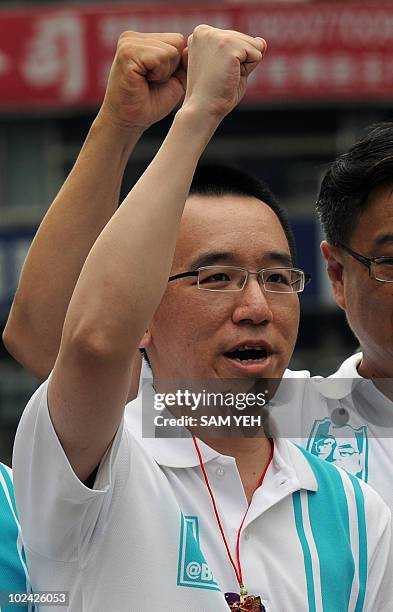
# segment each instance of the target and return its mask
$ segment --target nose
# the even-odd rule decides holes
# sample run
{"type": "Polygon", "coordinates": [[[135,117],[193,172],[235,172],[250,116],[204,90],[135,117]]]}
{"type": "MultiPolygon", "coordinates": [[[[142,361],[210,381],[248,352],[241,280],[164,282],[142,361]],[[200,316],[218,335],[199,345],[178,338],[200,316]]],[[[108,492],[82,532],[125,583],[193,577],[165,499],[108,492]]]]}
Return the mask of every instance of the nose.
{"type": "Polygon", "coordinates": [[[257,275],[250,275],[246,285],[242,291],[238,292],[236,302],[232,316],[234,323],[250,323],[255,325],[262,324],[266,324],[273,321],[273,313],[266,293],[260,284],[257,275]]]}

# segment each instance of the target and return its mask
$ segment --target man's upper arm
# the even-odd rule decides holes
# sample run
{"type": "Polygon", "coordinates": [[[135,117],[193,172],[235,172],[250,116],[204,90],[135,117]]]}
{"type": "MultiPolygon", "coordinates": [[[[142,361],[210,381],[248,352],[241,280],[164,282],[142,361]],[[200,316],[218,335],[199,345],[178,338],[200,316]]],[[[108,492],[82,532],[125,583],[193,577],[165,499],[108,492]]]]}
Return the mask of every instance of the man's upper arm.
{"type": "Polygon", "coordinates": [[[119,356],[111,346],[103,347],[88,341],[74,344],[66,341],[62,346],[48,385],[48,408],[52,424],[65,453],[75,473],[81,481],[85,481],[97,467],[112,441],[122,419],[129,389],[130,373],[133,361],[131,357],[119,356]]]}

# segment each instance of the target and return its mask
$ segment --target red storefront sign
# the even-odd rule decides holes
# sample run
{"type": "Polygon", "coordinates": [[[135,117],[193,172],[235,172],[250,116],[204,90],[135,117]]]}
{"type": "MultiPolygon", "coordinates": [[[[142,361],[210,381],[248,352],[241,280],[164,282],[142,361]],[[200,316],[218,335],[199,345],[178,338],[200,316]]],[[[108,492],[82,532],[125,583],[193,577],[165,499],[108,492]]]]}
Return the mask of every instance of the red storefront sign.
{"type": "Polygon", "coordinates": [[[101,101],[119,33],[128,29],[142,31],[179,31],[188,35],[199,22],[229,29],[235,29],[266,38],[269,48],[263,64],[253,75],[247,95],[248,100],[273,101],[330,99],[373,100],[393,98],[393,4],[368,4],[347,2],[339,4],[316,3],[293,5],[286,4],[171,6],[163,5],[149,6],[127,5],[58,9],[19,9],[0,12],[0,109],[59,108],[94,106],[101,101]]]}

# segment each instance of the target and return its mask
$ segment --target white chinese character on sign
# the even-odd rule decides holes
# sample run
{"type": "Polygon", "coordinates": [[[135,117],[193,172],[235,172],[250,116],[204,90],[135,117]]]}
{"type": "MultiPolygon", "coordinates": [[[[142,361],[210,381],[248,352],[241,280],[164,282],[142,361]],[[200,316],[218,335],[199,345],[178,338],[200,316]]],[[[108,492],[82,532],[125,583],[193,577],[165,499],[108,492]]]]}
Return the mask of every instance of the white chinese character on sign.
{"type": "Polygon", "coordinates": [[[380,55],[374,54],[376,55],[369,55],[364,58],[364,63],[363,68],[364,74],[364,78],[367,84],[374,85],[380,85],[383,81],[383,57],[380,55]]]}
{"type": "Polygon", "coordinates": [[[300,66],[300,76],[301,80],[304,84],[311,85],[317,85],[323,77],[325,69],[324,62],[323,58],[318,57],[313,55],[308,55],[299,60],[300,66]]]}
{"type": "Polygon", "coordinates": [[[64,98],[69,101],[73,101],[81,96],[86,85],[86,58],[84,46],[84,39],[83,22],[78,16],[70,15],[56,15],[58,16],[45,18],[37,21],[33,38],[27,41],[27,52],[21,67],[23,74],[30,84],[36,87],[44,87],[58,84],[64,98]]]}
{"type": "Polygon", "coordinates": [[[356,77],[356,70],[357,66],[354,60],[348,55],[344,55],[340,56],[332,57],[331,69],[332,73],[331,75],[332,81],[335,85],[340,86],[346,86],[353,83],[356,77]]]}
{"type": "Polygon", "coordinates": [[[270,57],[266,67],[268,68],[268,77],[271,84],[277,87],[287,86],[290,75],[290,63],[287,57],[282,56],[280,57],[270,57]]]}

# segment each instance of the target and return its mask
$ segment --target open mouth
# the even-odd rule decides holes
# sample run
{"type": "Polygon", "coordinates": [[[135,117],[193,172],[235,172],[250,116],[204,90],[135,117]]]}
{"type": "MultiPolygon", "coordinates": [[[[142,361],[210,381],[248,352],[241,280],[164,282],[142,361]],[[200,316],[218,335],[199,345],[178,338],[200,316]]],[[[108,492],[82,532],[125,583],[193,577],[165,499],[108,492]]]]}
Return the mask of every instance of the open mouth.
{"type": "Polygon", "coordinates": [[[241,363],[254,363],[261,362],[271,355],[265,348],[261,347],[240,347],[232,351],[224,353],[225,357],[241,363]]]}

